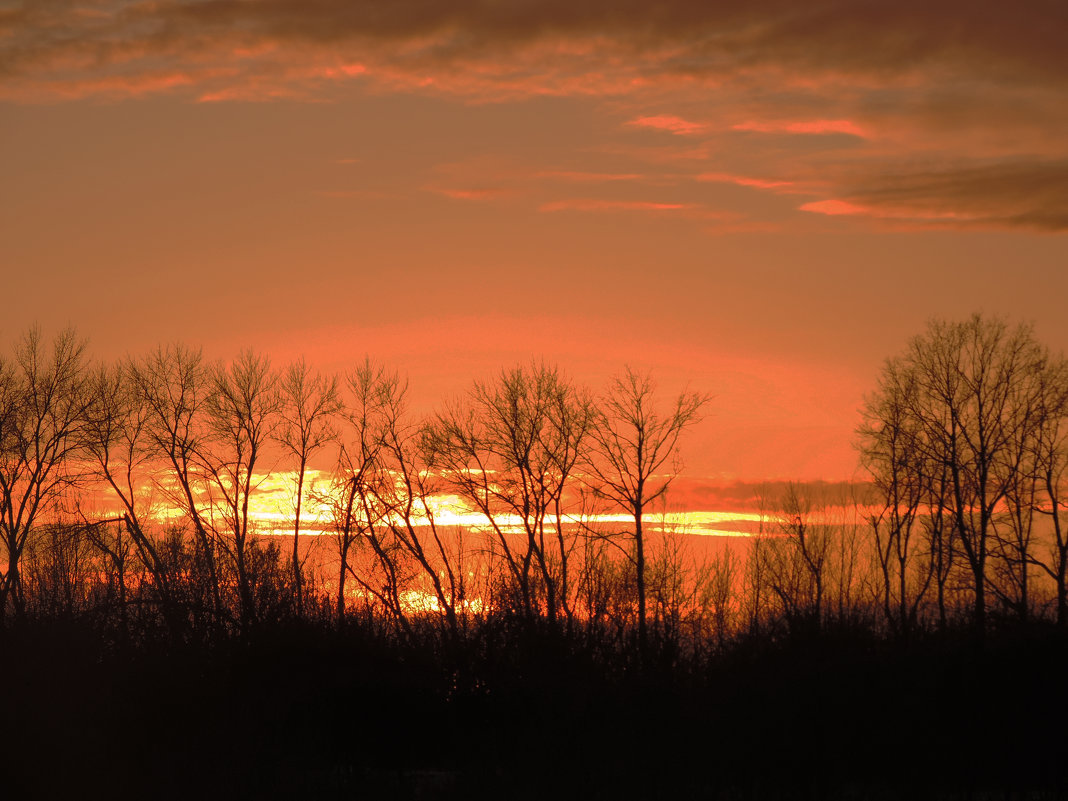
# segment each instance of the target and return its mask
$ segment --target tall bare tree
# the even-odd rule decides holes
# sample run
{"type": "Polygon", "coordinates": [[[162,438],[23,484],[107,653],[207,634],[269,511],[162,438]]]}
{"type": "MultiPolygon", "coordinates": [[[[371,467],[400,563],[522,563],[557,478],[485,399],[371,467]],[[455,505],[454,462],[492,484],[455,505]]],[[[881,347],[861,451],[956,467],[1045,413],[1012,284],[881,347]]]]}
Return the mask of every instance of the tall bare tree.
{"type": "Polygon", "coordinates": [[[403,626],[406,622],[400,599],[400,584],[395,561],[390,553],[370,536],[386,512],[378,502],[378,484],[390,480],[383,468],[382,451],[384,446],[386,421],[392,393],[392,379],[382,367],[366,359],[349,374],[347,381],[348,396],[343,415],[344,419],[339,436],[340,449],[331,488],[327,496],[332,506],[339,564],[336,592],[336,614],[339,627],[344,623],[347,603],[346,586],[348,577],[352,576],[370,596],[382,603],[403,626]],[[385,581],[371,583],[354,569],[350,561],[350,551],[363,543],[374,549],[385,581]]]}
{"type": "Polygon", "coordinates": [[[917,625],[920,608],[934,573],[934,561],[923,558],[919,519],[931,501],[931,484],[926,463],[919,422],[913,412],[916,405],[917,381],[916,374],[899,360],[889,360],[885,366],[876,394],[867,399],[859,431],[862,462],[871,475],[877,502],[869,517],[875,542],[876,558],[881,575],[882,612],[892,631],[903,636],[917,625]]]}
{"type": "MultiPolygon", "coordinates": [[[[138,557],[151,576],[162,616],[174,634],[179,635],[184,624],[178,607],[171,568],[148,529],[159,510],[152,504],[147,492],[154,472],[161,465],[155,464],[147,430],[150,412],[143,395],[137,391],[126,366],[101,367],[93,373],[89,387],[91,403],[83,437],[86,452],[96,478],[104,483],[121,506],[121,518],[115,522],[123,526],[138,557]]],[[[101,548],[109,554],[117,566],[124,546],[121,534],[115,534],[111,540],[106,539],[111,520],[86,520],[87,529],[101,548]]]]}
{"type": "Polygon", "coordinates": [[[433,601],[449,634],[454,636],[459,632],[460,615],[465,605],[467,579],[462,570],[463,551],[462,538],[448,536],[438,521],[432,500],[443,485],[440,477],[429,468],[432,437],[428,437],[426,427],[409,419],[406,403],[407,386],[394,372],[385,378],[385,398],[380,458],[391,480],[377,483],[377,498],[385,512],[380,530],[373,533],[377,539],[387,535],[416,566],[433,594],[433,601]]]}
{"type": "Polygon", "coordinates": [[[616,377],[600,400],[595,422],[590,431],[593,447],[586,468],[595,491],[603,498],[623,509],[632,519],[633,562],[637,587],[639,648],[644,655],[648,650],[646,564],[644,518],[651,504],[664,496],[678,470],[678,442],[684,430],[698,422],[710,397],[696,392],[681,392],[664,412],[658,408],[655,383],[650,375],[627,367],[621,375],[616,377]]]}
{"type": "MultiPolygon", "coordinates": [[[[908,426],[917,432],[908,458],[922,460],[924,474],[936,482],[941,475],[945,480],[943,487],[931,486],[929,496],[939,495],[939,509],[931,509],[932,516],[945,509],[952,533],[952,543],[942,542],[942,547],[959,547],[970,572],[973,601],[972,619],[979,630],[984,630],[988,603],[988,567],[996,510],[1019,477],[1022,450],[1017,444],[1031,440],[1039,424],[1035,409],[1041,406],[1042,379],[1049,360],[1048,351],[1036,341],[1029,326],[1010,327],[1004,320],[976,315],[962,322],[931,321],[926,332],[912,340],[903,356],[884,371],[885,379],[891,369],[901,370],[916,387],[903,414],[908,426]]],[[[876,393],[869,405],[872,409],[886,408],[885,389],[876,393]]]]}
{"type": "Polygon", "coordinates": [[[311,370],[302,358],[289,366],[282,375],[279,386],[281,395],[280,422],[277,431],[277,440],[297,462],[297,476],[294,501],[294,522],[292,551],[291,555],[294,587],[298,615],[303,611],[302,565],[299,548],[299,540],[305,481],[309,462],[313,455],[335,439],[337,434],[335,419],[342,409],[337,376],[326,377],[311,370]]]}
{"type": "Polygon", "coordinates": [[[0,542],[6,552],[6,567],[0,579],[0,622],[12,606],[15,616],[21,616],[25,608],[20,562],[29,537],[39,519],[79,477],[73,459],[81,445],[80,433],[86,418],[87,394],[85,387],[87,372],[84,344],[71,328],[61,332],[48,348],[38,329],[33,328],[24,335],[15,348],[13,360],[0,360],[0,542]]]}
{"type": "Polygon", "coordinates": [[[206,610],[211,625],[223,624],[230,615],[222,600],[217,552],[219,543],[208,502],[208,478],[201,464],[201,457],[208,446],[208,434],[206,423],[207,405],[214,388],[209,366],[205,364],[201,351],[179,344],[157,348],[142,359],[129,362],[128,371],[145,410],[144,427],[150,458],[161,464],[163,468],[152,472],[152,485],[168,505],[181,512],[192,531],[200,559],[206,572],[209,609],[201,609],[199,602],[192,611],[198,620],[206,610]]]}
{"type": "Polygon", "coordinates": [[[531,619],[543,606],[551,625],[556,625],[562,612],[570,622],[573,612],[570,597],[568,566],[572,545],[566,532],[567,494],[594,418],[589,398],[554,368],[536,364],[503,372],[495,382],[477,383],[464,402],[439,414],[428,432],[434,469],[441,471],[446,483],[485,517],[518,594],[519,607],[531,619]],[[517,539],[510,533],[509,516],[521,533],[517,539]]]}
{"type": "Polygon", "coordinates": [[[206,420],[210,437],[198,453],[198,459],[209,480],[227,536],[218,538],[228,552],[236,571],[242,628],[246,629],[257,620],[256,601],[249,561],[250,529],[250,501],[255,490],[269,473],[262,465],[263,452],[277,425],[280,400],[277,390],[277,375],[272,371],[267,357],[245,350],[230,365],[216,365],[212,371],[212,391],[207,399],[206,420]]]}
{"type": "Polygon", "coordinates": [[[410,633],[409,617],[415,613],[437,613],[449,635],[458,635],[468,581],[462,570],[463,550],[462,537],[448,535],[437,520],[433,500],[442,483],[440,477],[427,466],[431,439],[425,427],[409,417],[406,401],[407,385],[398,374],[366,360],[349,376],[348,387],[351,399],[349,422],[344,431],[340,477],[342,526],[338,527],[340,552],[346,565],[350,537],[370,551],[371,560],[365,560],[366,574],[347,569],[364,593],[388,611],[406,633],[410,633]]]}
{"type": "Polygon", "coordinates": [[[1048,520],[1052,537],[1044,546],[1034,548],[1026,560],[1054,582],[1056,592],[1055,615],[1058,626],[1068,627],[1068,530],[1064,515],[1068,505],[1068,499],[1065,495],[1065,482],[1068,477],[1068,361],[1062,358],[1054,358],[1044,377],[1045,388],[1039,409],[1039,422],[1032,445],[1033,485],[1011,499],[1010,508],[1019,508],[1031,496],[1033,505],[1029,511],[1021,509],[1018,514],[1025,516],[1030,524],[1030,514],[1048,520]]]}

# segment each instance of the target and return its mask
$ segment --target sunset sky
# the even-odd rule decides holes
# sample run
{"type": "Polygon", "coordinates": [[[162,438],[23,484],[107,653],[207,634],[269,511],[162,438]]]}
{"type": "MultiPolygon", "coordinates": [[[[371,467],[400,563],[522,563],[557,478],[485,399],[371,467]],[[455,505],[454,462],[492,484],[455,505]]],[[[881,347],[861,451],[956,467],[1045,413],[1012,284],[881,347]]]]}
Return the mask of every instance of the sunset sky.
{"type": "Polygon", "coordinates": [[[1037,336],[1056,350],[1068,349],[1068,2],[1049,2],[633,1],[206,0],[197,2],[0,2],[0,336],[6,345],[34,322],[50,333],[73,323],[99,358],[114,358],[175,340],[203,345],[210,356],[226,357],[251,344],[281,364],[302,353],[326,370],[342,370],[367,353],[408,373],[417,408],[425,409],[502,367],[540,356],[596,387],[626,363],[655,370],[665,394],[687,386],[714,395],[708,417],[685,443],[686,473],[728,479],[851,477],[857,411],[885,359],[934,316],[960,317],[977,310],[1035,323],[1037,336]]]}

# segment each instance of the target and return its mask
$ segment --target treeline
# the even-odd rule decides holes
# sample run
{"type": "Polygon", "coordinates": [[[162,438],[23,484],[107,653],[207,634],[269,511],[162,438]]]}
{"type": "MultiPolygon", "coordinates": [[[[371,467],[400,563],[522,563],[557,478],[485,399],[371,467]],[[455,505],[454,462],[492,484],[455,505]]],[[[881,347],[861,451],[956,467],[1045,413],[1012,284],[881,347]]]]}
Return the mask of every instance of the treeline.
{"type": "Polygon", "coordinates": [[[541,363],[505,371],[432,416],[418,420],[407,410],[407,386],[398,374],[366,359],[345,376],[323,376],[301,361],[276,370],[265,356],[247,350],[230,363],[209,363],[197,349],[174,344],[116,364],[90,364],[84,344],[69,330],[48,343],[31,330],[0,365],[0,534],[6,565],[0,581],[0,622],[17,622],[36,617],[86,616],[119,633],[164,632],[175,638],[246,635],[258,625],[296,617],[343,623],[358,616],[406,635],[417,625],[456,638],[473,623],[498,615],[563,630],[593,623],[608,605],[634,604],[627,624],[645,644],[648,597],[644,518],[671,482],[680,434],[698,419],[707,398],[687,391],[660,409],[650,377],[627,369],[600,398],[541,363]],[[256,492],[272,472],[293,476],[290,538],[260,536],[253,508],[256,492]],[[337,550],[333,576],[307,569],[302,533],[312,503],[337,550]],[[437,500],[451,494],[482,515],[485,524],[477,535],[438,522],[437,500]],[[603,532],[584,522],[597,510],[625,513],[632,522],[625,533],[603,532]],[[328,485],[309,486],[309,467],[317,458],[334,460],[328,485]],[[625,555],[629,570],[606,554],[613,549],[625,555]],[[618,597],[612,583],[626,585],[627,598],[618,597]]]}
{"type": "Polygon", "coordinates": [[[366,359],[342,376],[321,375],[302,361],[275,369],[266,357],[248,350],[229,363],[207,361],[197,349],[175,344],[112,364],[94,364],[72,330],[48,342],[31,330],[0,364],[0,622],[5,626],[36,620],[83,620],[117,640],[168,638],[176,642],[246,637],[258,628],[300,620],[327,626],[365,625],[399,639],[459,642],[485,627],[554,632],[615,659],[691,661],[740,641],[845,628],[894,638],[967,624],[982,632],[1003,621],[1045,619],[1068,626],[1068,534],[1063,527],[1068,371],[1026,328],[978,316],[960,323],[934,323],[887,366],[866,405],[857,443],[871,480],[834,495],[800,483],[758,500],[763,520],[758,535],[698,549],[683,527],[652,523],[679,466],[679,439],[707,408],[708,396],[691,392],[660,399],[650,376],[627,369],[598,394],[571,380],[556,368],[537,363],[503,371],[428,416],[412,415],[401,375],[366,359]],[[288,534],[264,536],[253,509],[257,490],[272,473],[290,478],[288,534]],[[458,528],[441,510],[449,497],[478,514],[478,526],[458,528]],[[308,561],[311,542],[330,542],[333,555],[308,561]],[[313,483],[311,465],[333,464],[313,483]]]}

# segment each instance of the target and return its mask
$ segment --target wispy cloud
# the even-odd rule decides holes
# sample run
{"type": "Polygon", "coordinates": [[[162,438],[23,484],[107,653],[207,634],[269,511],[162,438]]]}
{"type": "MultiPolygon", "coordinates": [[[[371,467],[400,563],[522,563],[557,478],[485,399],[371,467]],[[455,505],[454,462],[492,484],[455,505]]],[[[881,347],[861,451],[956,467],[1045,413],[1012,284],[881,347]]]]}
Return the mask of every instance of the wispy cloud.
{"type": "Polygon", "coordinates": [[[622,211],[657,212],[668,212],[691,211],[700,208],[696,204],[652,201],[636,201],[584,198],[573,198],[546,202],[539,207],[539,211],[546,212],[572,211],[589,212],[618,212],[622,211]]]}
{"type": "Polygon", "coordinates": [[[609,183],[623,181],[635,181],[644,177],[638,173],[605,173],[562,170],[542,170],[536,172],[533,177],[541,179],[575,183],[609,183]]]}
{"type": "Polygon", "coordinates": [[[629,121],[627,125],[634,127],[666,131],[676,135],[692,135],[705,131],[707,126],[701,123],[686,120],[680,117],[672,115],[655,115],[639,117],[629,121]]]}
{"type": "Polygon", "coordinates": [[[557,213],[566,212],[604,214],[646,214],[667,219],[682,219],[713,226],[707,230],[711,233],[724,233],[748,230],[746,221],[738,213],[715,209],[699,203],[663,201],[631,200],[600,198],[567,198],[542,203],[537,210],[544,213],[557,213]]]}
{"type": "Polygon", "coordinates": [[[726,173],[714,173],[710,172],[696,175],[695,180],[702,182],[727,183],[745,187],[769,190],[774,190],[782,192],[796,191],[796,185],[793,181],[765,179],[726,173]]]}
{"type": "Polygon", "coordinates": [[[833,198],[824,200],[807,202],[801,205],[799,210],[831,216],[876,216],[872,209],[855,203],[833,198]]]}
{"type": "Polygon", "coordinates": [[[856,123],[850,120],[839,119],[839,120],[779,121],[748,121],[732,125],[732,130],[768,133],[815,134],[844,134],[861,138],[868,138],[868,134],[856,123]]]}
{"type": "Polygon", "coordinates": [[[338,189],[336,190],[315,190],[314,193],[320,196],[336,199],[371,199],[375,200],[390,199],[398,199],[403,196],[393,193],[374,190],[354,189],[338,189]]]}
{"type": "Polygon", "coordinates": [[[515,194],[515,190],[497,187],[469,188],[439,187],[429,186],[425,190],[456,200],[475,201],[486,201],[504,198],[515,194]]]}

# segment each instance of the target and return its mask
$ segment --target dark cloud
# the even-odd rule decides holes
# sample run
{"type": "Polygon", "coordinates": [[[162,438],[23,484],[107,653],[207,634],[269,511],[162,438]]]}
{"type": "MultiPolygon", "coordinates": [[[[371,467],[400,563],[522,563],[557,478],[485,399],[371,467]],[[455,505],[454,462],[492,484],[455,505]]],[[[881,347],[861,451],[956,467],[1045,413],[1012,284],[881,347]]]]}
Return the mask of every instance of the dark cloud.
{"type": "Polygon", "coordinates": [[[932,64],[956,65],[994,74],[1054,78],[1068,76],[1068,48],[1064,48],[1063,33],[1068,22],[1068,6],[1056,0],[1023,3],[902,0],[798,3],[794,0],[760,0],[756,2],[681,0],[653,3],[642,0],[606,0],[578,3],[567,0],[521,0],[517,2],[408,0],[351,3],[347,0],[211,0],[191,3],[168,2],[142,5],[133,16],[152,18],[182,34],[195,35],[207,29],[226,31],[258,31],[277,39],[332,42],[360,38],[396,40],[435,36],[454,54],[544,39],[597,37],[638,49],[683,48],[671,61],[697,72],[737,64],[785,63],[835,69],[895,72],[932,64]]]}
{"type": "Polygon", "coordinates": [[[840,199],[810,204],[810,210],[924,222],[957,227],[990,227],[1021,228],[1052,232],[1068,231],[1068,162],[1027,161],[895,171],[884,168],[846,188],[840,199]]]}
{"type": "MultiPolygon", "coordinates": [[[[705,145],[719,130],[793,137],[789,143],[747,140],[744,146],[766,158],[757,166],[780,181],[817,174],[826,189],[810,210],[973,225],[1060,231],[1068,228],[1068,149],[1059,133],[1068,119],[1065,89],[1068,84],[1068,4],[1062,0],[992,1],[959,0],[827,0],[823,2],[708,0],[457,0],[164,0],[141,2],[34,0],[0,11],[0,99],[37,102],[92,95],[123,97],[171,91],[200,100],[319,98],[340,82],[371,82],[379,88],[446,92],[488,101],[551,94],[637,98],[623,120],[639,121],[627,130],[660,128],[694,137],[693,152],[716,152],[705,145]],[[688,93],[691,109],[642,105],[688,93]],[[854,135],[806,142],[796,134],[833,131],[854,135]],[[950,156],[965,163],[957,168],[917,169],[915,163],[945,164],[950,156]]],[[[752,168],[708,162],[701,172],[734,176],[752,168]]]]}
{"type": "Polygon", "coordinates": [[[773,69],[881,81],[906,81],[919,70],[999,81],[1060,85],[1068,76],[1068,48],[1063,47],[1063,33],[1068,27],[1068,4],[1054,0],[1013,3],[991,2],[882,0],[799,3],[794,0],[760,0],[743,4],[732,0],[668,0],[652,4],[644,0],[523,0],[508,2],[476,0],[442,3],[435,0],[206,0],[175,2],[71,4],[35,1],[0,14],[0,66],[7,75],[32,76],[36,71],[75,62],[99,70],[135,59],[163,58],[177,68],[208,58],[224,58],[233,49],[265,44],[298,49],[320,46],[339,48],[356,58],[372,56],[397,65],[417,63],[462,69],[470,60],[507,58],[518,49],[547,45],[564,63],[591,57],[603,67],[614,57],[642,55],[642,61],[625,67],[653,75],[678,73],[719,78],[745,70],[773,69]]]}

